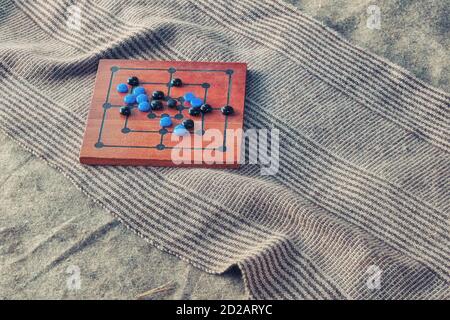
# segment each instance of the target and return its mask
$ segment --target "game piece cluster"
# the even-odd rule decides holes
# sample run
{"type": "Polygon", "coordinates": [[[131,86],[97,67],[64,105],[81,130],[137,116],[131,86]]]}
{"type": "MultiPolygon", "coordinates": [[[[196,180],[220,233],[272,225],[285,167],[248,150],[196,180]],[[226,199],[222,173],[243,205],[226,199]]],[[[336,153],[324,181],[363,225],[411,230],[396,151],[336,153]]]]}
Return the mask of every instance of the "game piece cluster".
{"type": "MultiPolygon", "coordinates": [[[[146,92],[145,88],[139,85],[139,79],[135,76],[128,78],[127,83],[120,83],[116,88],[119,93],[126,94],[123,99],[123,100],[126,105],[121,107],[119,110],[121,115],[126,116],[130,116],[133,105],[137,105],[137,109],[141,112],[149,112],[152,110],[160,110],[164,108],[163,100],[167,100],[167,108],[177,108],[178,100],[170,97],[166,97],[163,91],[153,91],[150,99],[146,92]],[[129,86],[131,86],[131,91],[129,90],[129,86]]],[[[183,97],[184,101],[190,104],[188,111],[190,116],[198,116],[213,111],[212,106],[206,103],[203,99],[196,97],[194,93],[188,92],[183,97]]],[[[188,119],[174,127],[173,133],[178,136],[185,136],[190,130],[194,128],[194,120],[188,119]]],[[[165,116],[160,119],[160,126],[164,128],[172,126],[172,120],[169,116],[165,116]]],[[[182,79],[176,78],[170,81],[169,86],[174,87],[183,87],[182,79]]],[[[225,115],[231,115],[234,111],[232,107],[227,105],[221,108],[220,111],[225,115]]]]}

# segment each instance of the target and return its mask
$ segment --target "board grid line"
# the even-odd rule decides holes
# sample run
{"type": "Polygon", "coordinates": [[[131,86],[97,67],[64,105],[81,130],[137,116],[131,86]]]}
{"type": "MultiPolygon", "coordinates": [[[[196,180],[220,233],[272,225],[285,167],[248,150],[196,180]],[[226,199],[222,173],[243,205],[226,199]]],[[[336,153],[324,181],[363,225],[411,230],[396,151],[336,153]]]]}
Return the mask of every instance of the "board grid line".
{"type": "MultiPolygon", "coordinates": [[[[232,86],[232,81],[233,69],[218,70],[214,69],[176,69],[175,67],[163,68],[136,68],[112,66],[105,102],[103,106],[103,115],[99,130],[98,140],[94,147],[99,148],[108,148],[112,147],[117,148],[148,148],[160,150],[171,149],[176,149],[176,148],[163,145],[164,136],[173,132],[164,128],[157,130],[134,130],[128,127],[129,115],[125,117],[124,125],[121,131],[122,134],[137,133],[160,133],[160,144],[155,146],[108,145],[103,143],[102,141],[107,112],[111,108],[120,108],[124,105],[113,105],[109,102],[115,73],[121,70],[159,71],[167,71],[169,74],[169,80],[167,83],[161,82],[142,82],[141,85],[167,85],[167,92],[165,100],[172,98],[180,102],[181,106],[178,108],[179,114],[169,117],[179,120],[184,118],[182,112],[190,108],[184,105],[185,101],[182,97],[175,98],[170,96],[172,87],[170,84],[176,72],[224,72],[228,77],[226,105],[229,105],[230,101],[232,86]]],[[[190,150],[214,150],[226,152],[226,132],[228,124],[228,115],[224,115],[223,144],[217,148],[197,147],[183,147],[183,149],[190,150]]],[[[205,89],[204,94],[203,103],[207,102],[208,91],[210,87],[210,83],[193,84],[195,83],[187,83],[182,86],[201,86],[205,89]]],[[[151,109],[147,117],[150,119],[156,119],[170,115],[165,114],[157,115],[151,109]]],[[[201,115],[201,126],[200,135],[204,135],[205,120],[205,116],[203,112],[201,115]]],[[[131,86],[128,93],[132,93],[134,86],[131,86]]],[[[128,106],[132,109],[136,109],[135,105],[128,106]]],[[[214,107],[213,110],[220,110],[220,108],[214,107]]],[[[193,134],[199,134],[197,131],[193,134]]]]}

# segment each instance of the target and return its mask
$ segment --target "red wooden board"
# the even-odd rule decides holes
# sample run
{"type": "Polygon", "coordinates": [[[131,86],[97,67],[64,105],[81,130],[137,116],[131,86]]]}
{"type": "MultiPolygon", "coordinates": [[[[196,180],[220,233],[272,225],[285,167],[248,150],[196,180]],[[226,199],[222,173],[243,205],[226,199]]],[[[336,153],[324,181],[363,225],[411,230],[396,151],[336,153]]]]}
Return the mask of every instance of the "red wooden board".
{"type": "Polygon", "coordinates": [[[96,82],[80,154],[80,162],[84,164],[97,165],[138,165],[161,166],[237,167],[240,159],[245,95],[246,73],[247,67],[245,63],[190,62],[165,61],[100,60],[97,75],[96,82]],[[164,109],[147,112],[140,112],[136,106],[132,106],[131,116],[120,115],[119,108],[125,105],[123,99],[126,94],[118,93],[116,88],[119,83],[126,83],[130,76],[137,77],[151,99],[151,93],[156,90],[163,91],[167,96],[179,100],[178,109],[169,109],[163,100],[164,109]],[[213,107],[213,111],[199,116],[190,116],[188,112],[190,105],[181,98],[190,91],[213,107]],[[196,127],[185,138],[173,135],[173,128],[187,118],[194,120],[196,127]],[[163,130],[159,122],[162,116],[170,116],[174,125],[163,130]],[[235,112],[225,117],[219,109],[226,105],[231,105],[235,112]],[[172,78],[180,78],[183,82],[183,87],[172,87],[168,84],[172,78]]]}

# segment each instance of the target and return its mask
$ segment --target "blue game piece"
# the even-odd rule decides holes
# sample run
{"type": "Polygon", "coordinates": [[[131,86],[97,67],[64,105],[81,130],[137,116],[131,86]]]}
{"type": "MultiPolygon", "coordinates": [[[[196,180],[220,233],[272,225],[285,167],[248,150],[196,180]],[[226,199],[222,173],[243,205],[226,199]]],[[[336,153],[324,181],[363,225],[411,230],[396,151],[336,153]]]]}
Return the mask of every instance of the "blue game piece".
{"type": "Polygon", "coordinates": [[[142,87],[137,87],[133,89],[133,93],[138,96],[138,95],[143,94],[145,94],[145,89],[142,87]]]}
{"type": "Polygon", "coordinates": [[[138,96],[137,94],[136,101],[139,103],[144,102],[148,102],[149,100],[147,95],[145,94],[139,94],[138,96]]]}
{"type": "Polygon", "coordinates": [[[191,92],[189,92],[184,95],[184,100],[188,102],[192,102],[190,101],[195,98],[195,95],[191,92]]]}
{"type": "Polygon", "coordinates": [[[172,121],[170,117],[169,116],[165,116],[160,119],[160,125],[163,127],[168,127],[172,125],[172,121]]]}
{"type": "Polygon", "coordinates": [[[129,94],[124,97],[124,102],[128,104],[131,104],[136,103],[136,96],[133,94],[129,94]]]}
{"type": "Polygon", "coordinates": [[[120,93],[127,93],[128,91],[128,85],[124,83],[122,83],[117,86],[117,91],[120,93]]]}
{"type": "Polygon", "coordinates": [[[173,133],[177,136],[184,136],[188,134],[189,132],[182,124],[178,124],[180,125],[177,125],[174,129],[173,133]]]}
{"type": "Polygon", "coordinates": [[[191,99],[190,103],[193,108],[200,108],[202,106],[203,102],[203,100],[199,98],[194,98],[192,99],[191,99]]]}
{"type": "Polygon", "coordinates": [[[150,108],[150,103],[146,101],[144,101],[138,104],[138,110],[142,112],[146,112],[150,111],[151,107],[150,108]]]}

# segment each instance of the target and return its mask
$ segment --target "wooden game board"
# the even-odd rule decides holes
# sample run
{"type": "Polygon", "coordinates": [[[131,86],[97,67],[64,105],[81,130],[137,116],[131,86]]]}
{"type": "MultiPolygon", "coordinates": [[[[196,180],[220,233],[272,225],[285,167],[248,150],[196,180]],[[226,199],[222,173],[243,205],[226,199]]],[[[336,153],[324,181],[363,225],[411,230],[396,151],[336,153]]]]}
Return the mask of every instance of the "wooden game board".
{"type": "Polygon", "coordinates": [[[226,135],[229,131],[242,129],[243,122],[246,76],[246,63],[184,62],[166,61],[100,60],[97,75],[96,82],[80,154],[80,162],[84,164],[97,165],[202,166],[211,167],[238,167],[241,149],[241,138],[226,135]],[[118,93],[116,88],[119,83],[126,83],[130,76],[136,76],[149,95],[155,90],[163,91],[167,96],[179,100],[178,109],[170,109],[164,104],[163,110],[153,110],[149,112],[141,112],[133,105],[131,115],[125,116],[119,113],[120,107],[126,105],[123,101],[124,94],[118,93]],[[213,107],[213,111],[196,117],[188,115],[188,103],[183,101],[183,95],[187,92],[192,92],[213,107]],[[196,127],[189,136],[191,147],[180,147],[181,137],[173,137],[173,127],[189,117],[196,122],[196,127]],[[185,156],[192,159],[191,163],[176,164],[173,160],[173,152],[183,152],[185,156]],[[172,127],[162,128],[159,123],[161,116],[170,116],[174,122],[172,127]],[[231,115],[223,115],[219,109],[226,105],[232,106],[235,112],[231,115]],[[182,79],[183,87],[173,87],[168,84],[175,77],[182,79]],[[215,142],[208,133],[220,131],[224,137],[215,142]],[[203,160],[207,155],[224,160],[212,164],[203,160]]]}

